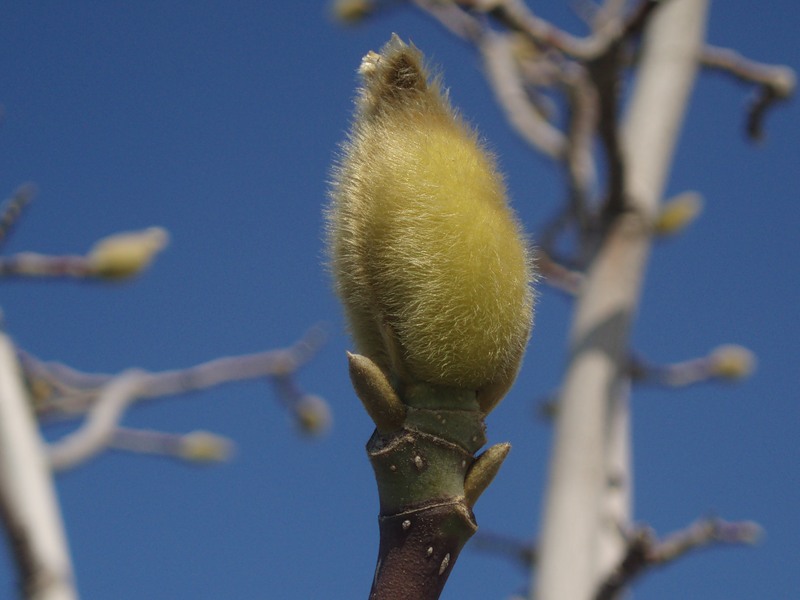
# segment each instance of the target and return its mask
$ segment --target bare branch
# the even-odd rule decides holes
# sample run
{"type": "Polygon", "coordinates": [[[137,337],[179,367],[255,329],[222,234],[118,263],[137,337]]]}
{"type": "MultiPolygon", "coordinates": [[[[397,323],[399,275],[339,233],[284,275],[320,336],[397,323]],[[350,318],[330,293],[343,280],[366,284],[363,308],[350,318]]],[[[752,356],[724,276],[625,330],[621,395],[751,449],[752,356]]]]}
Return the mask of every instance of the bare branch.
{"type": "Polygon", "coordinates": [[[534,248],[534,258],[539,273],[547,284],[558,290],[563,292],[570,296],[574,296],[578,294],[584,279],[583,273],[571,270],[555,261],[543,248],[534,248]]]}
{"type": "Polygon", "coordinates": [[[147,375],[143,372],[130,370],[114,378],[102,389],[97,401],[89,412],[86,422],[76,431],[66,436],[61,440],[50,445],[49,454],[50,466],[55,471],[68,469],[84,462],[104,450],[112,440],[114,431],[128,406],[134,402],[145,384],[147,375]]]}
{"type": "Polygon", "coordinates": [[[687,386],[708,381],[714,379],[731,381],[743,379],[751,375],[756,367],[756,358],[753,352],[741,346],[733,344],[725,344],[713,349],[708,355],[672,364],[660,365],[649,363],[639,356],[632,357],[630,363],[630,372],[633,379],[638,383],[646,383],[674,388],[687,386]]]}
{"type": "Polygon", "coordinates": [[[694,550],[713,545],[752,544],[756,543],[763,533],[762,528],[754,522],[729,522],[716,518],[705,518],[697,521],[685,529],[672,534],[660,542],[649,528],[639,528],[629,537],[627,553],[615,572],[604,581],[595,596],[595,600],[613,600],[622,589],[628,586],[648,569],[669,563],[694,550]]]}
{"type": "Polygon", "coordinates": [[[232,441],[222,436],[204,431],[195,431],[184,434],[167,433],[158,431],[123,428],[116,428],[113,432],[109,447],[115,450],[121,450],[135,453],[169,457],[184,462],[191,462],[197,464],[208,464],[221,462],[226,460],[233,454],[234,446],[232,441]]]}
{"type": "Polygon", "coordinates": [[[777,103],[788,99],[793,93],[796,86],[796,75],[790,67],[781,65],[770,65],[753,61],[744,57],[733,49],[706,46],[701,55],[701,63],[704,67],[721,71],[731,75],[741,82],[758,85],[758,92],[748,111],[746,126],[746,131],[750,139],[756,141],[764,138],[763,123],[767,110],[777,103]]]}
{"type": "Polygon", "coordinates": [[[85,256],[77,256],[71,255],[55,256],[26,252],[0,259],[0,277],[36,277],[59,278],[68,277],[86,279],[117,280],[128,278],[139,274],[150,265],[155,257],[167,245],[169,234],[161,227],[151,227],[143,230],[113,234],[97,241],[85,256]]]}
{"type": "Polygon", "coordinates": [[[605,18],[597,20],[597,26],[591,35],[583,38],[571,35],[539,17],[521,0],[459,0],[459,4],[488,13],[510,29],[524,33],[543,48],[555,49],[572,58],[586,61],[594,59],[604,54],[611,45],[624,38],[638,33],[653,10],[660,4],[660,0],[644,0],[627,18],[614,18],[616,11],[610,11],[604,14],[605,18]]]}
{"type": "Polygon", "coordinates": [[[294,379],[296,371],[311,358],[322,343],[323,335],[320,328],[315,328],[291,348],[240,356],[220,358],[187,369],[161,372],[129,371],[117,376],[82,373],[58,363],[44,363],[32,356],[20,351],[29,387],[44,389],[41,397],[35,399],[40,414],[51,416],[88,414],[86,421],[79,429],[51,446],[50,454],[53,468],[59,470],[73,467],[87,460],[115,442],[119,423],[126,409],[136,401],[191,392],[230,382],[248,379],[269,378],[284,407],[289,410],[304,433],[317,434],[327,430],[331,420],[330,409],[322,398],[303,392],[294,379]]]}
{"type": "Polygon", "coordinates": [[[565,74],[565,78],[569,83],[567,90],[570,108],[568,140],[565,161],[567,169],[570,213],[577,226],[583,243],[590,228],[589,200],[596,183],[596,170],[592,150],[592,143],[603,103],[584,69],[575,67],[565,74]]]}
{"type": "Polygon", "coordinates": [[[19,187],[13,192],[12,196],[0,205],[0,249],[5,244],[14,226],[17,222],[23,211],[32,200],[36,192],[36,186],[29,183],[19,187]]]}
{"type": "MultiPolygon", "coordinates": [[[[144,399],[148,399],[197,391],[231,382],[250,379],[290,377],[313,357],[321,346],[325,336],[321,327],[314,327],[292,347],[245,355],[218,358],[189,368],[148,374],[148,380],[137,395],[144,399]]],[[[37,400],[37,407],[41,415],[72,415],[86,413],[96,401],[99,390],[116,377],[112,375],[84,373],[57,362],[45,362],[19,349],[20,358],[30,386],[41,382],[47,396],[37,400]]],[[[298,398],[295,390],[281,398],[287,406],[298,398]]]]}
{"type": "Polygon", "coordinates": [[[612,44],[605,53],[589,63],[588,67],[598,100],[598,132],[606,155],[608,184],[603,212],[606,220],[610,220],[624,210],[626,201],[624,186],[624,161],[620,142],[619,125],[619,101],[623,62],[622,47],[618,44],[612,44]]]}
{"type": "Polygon", "coordinates": [[[518,539],[513,537],[491,532],[480,531],[473,537],[473,546],[477,550],[509,558],[520,566],[528,573],[536,561],[536,550],[533,544],[518,539]]]}
{"type": "Polygon", "coordinates": [[[47,255],[31,252],[23,252],[6,257],[0,257],[0,277],[7,278],[19,277],[32,278],[64,278],[87,279],[92,277],[92,270],[90,262],[85,256],[69,255],[47,255]]]}
{"type": "Polygon", "coordinates": [[[489,82],[499,102],[511,124],[522,137],[535,148],[554,159],[560,159],[564,157],[567,144],[564,134],[554,126],[530,103],[528,95],[517,68],[509,35],[491,32],[487,32],[481,39],[480,50],[483,57],[489,82]]]}
{"type": "Polygon", "coordinates": [[[478,20],[459,8],[453,1],[421,0],[411,0],[415,5],[435,18],[447,29],[459,37],[477,45],[485,32],[485,28],[478,20]]]}

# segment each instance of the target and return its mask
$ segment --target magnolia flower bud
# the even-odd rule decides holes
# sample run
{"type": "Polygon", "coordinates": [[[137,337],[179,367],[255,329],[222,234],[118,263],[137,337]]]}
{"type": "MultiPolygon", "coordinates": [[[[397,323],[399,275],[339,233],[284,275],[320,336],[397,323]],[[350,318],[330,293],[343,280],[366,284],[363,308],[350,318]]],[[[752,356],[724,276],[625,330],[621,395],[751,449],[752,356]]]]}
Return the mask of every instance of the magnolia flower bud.
{"type": "Polygon", "coordinates": [[[333,16],[340,21],[347,24],[354,24],[361,21],[375,10],[374,0],[336,0],[333,6],[333,16]]]}
{"type": "Polygon", "coordinates": [[[371,52],[364,57],[359,72],[363,81],[353,126],[334,174],[328,218],[328,244],[334,278],[359,352],[372,360],[397,383],[419,382],[476,391],[482,409],[487,413],[505,394],[516,376],[532,325],[532,266],[520,225],[507,202],[504,183],[492,156],[482,146],[476,136],[451,107],[437,80],[430,82],[419,51],[394,36],[379,54],[371,52]]]}
{"type": "Polygon", "coordinates": [[[130,277],[136,275],[149,266],[156,254],[165,248],[169,239],[168,231],[160,227],[151,227],[144,230],[113,234],[97,241],[91,249],[87,256],[92,272],[98,276],[110,279],[117,279],[130,277]]]}

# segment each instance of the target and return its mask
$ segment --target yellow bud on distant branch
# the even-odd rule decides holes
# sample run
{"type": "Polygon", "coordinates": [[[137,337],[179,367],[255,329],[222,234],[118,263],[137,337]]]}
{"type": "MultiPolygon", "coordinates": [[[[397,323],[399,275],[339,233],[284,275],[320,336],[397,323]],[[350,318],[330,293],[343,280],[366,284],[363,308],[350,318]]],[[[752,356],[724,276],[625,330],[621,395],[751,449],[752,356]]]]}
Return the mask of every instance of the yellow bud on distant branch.
{"type": "Polygon", "coordinates": [[[516,376],[532,325],[532,265],[521,228],[507,201],[505,187],[493,157],[482,146],[475,134],[452,109],[437,80],[430,81],[420,52],[394,36],[379,54],[372,51],[364,57],[359,71],[363,81],[352,131],[335,172],[328,215],[329,249],[336,284],[359,352],[373,361],[396,382],[420,382],[477,391],[480,404],[487,413],[506,392],[516,376]]]}
{"type": "Polygon", "coordinates": [[[709,357],[711,364],[711,370],[714,375],[721,378],[730,379],[741,379],[750,376],[755,369],[756,363],[756,358],[753,352],[744,347],[737,345],[730,344],[720,346],[713,350],[709,357]]]}
{"type": "Polygon", "coordinates": [[[663,206],[653,225],[654,231],[657,235],[665,236],[677,234],[684,229],[697,218],[702,209],[702,197],[695,192],[685,192],[666,202],[663,206]]]}
{"type": "Polygon", "coordinates": [[[373,12],[375,8],[374,4],[374,0],[336,0],[333,5],[333,15],[339,20],[347,24],[353,24],[359,22],[373,12]]]}
{"type": "Polygon", "coordinates": [[[297,424],[303,433],[314,436],[319,436],[327,433],[332,424],[332,417],[329,405],[324,399],[315,395],[307,394],[298,399],[292,410],[297,420],[297,424]]]}
{"type": "Polygon", "coordinates": [[[179,456],[185,460],[193,462],[202,463],[221,462],[229,459],[232,453],[231,443],[224,437],[205,431],[195,431],[182,436],[180,441],[180,445],[178,451],[179,456]]]}
{"type": "Polygon", "coordinates": [[[168,231],[159,227],[152,227],[144,230],[114,234],[99,240],[91,249],[87,256],[90,268],[93,274],[97,276],[112,279],[127,278],[138,274],[150,265],[156,254],[165,248],[169,239],[168,231]]]}

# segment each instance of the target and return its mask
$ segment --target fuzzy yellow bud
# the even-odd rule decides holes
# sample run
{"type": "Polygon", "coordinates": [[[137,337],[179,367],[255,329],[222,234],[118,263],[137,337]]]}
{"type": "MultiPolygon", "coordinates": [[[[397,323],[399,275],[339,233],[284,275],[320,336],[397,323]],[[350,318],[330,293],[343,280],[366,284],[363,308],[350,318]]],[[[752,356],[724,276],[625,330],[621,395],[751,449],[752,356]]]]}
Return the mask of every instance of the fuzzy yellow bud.
{"type": "Polygon", "coordinates": [[[349,24],[358,23],[373,12],[375,8],[373,0],[336,0],[333,5],[333,13],[334,17],[344,23],[349,24]]]}
{"type": "Polygon", "coordinates": [[[297,420],[297,424],[303,433],[315,436],[323,435],[329,430],[332,424],[332,417],[330,408],[326,401],[318,396],[308,394],[303,396],[299,399],[294,407],[294,413],[297,420]]]}
{"type": "Polygon", "coordinates": [[[477,391],[480,405],[487,413],[506,392],[516,376],[532,325],[532,266],[520,225],[507,202],[504,184],[494,160],[450,105],[437,80],[430,81],[420,52],[394,36],[379,54],[371,52],[364,57],[359,71],[363,81],[352,131],[334,175],[331,204],[328,211],[328,243],[334,277],[359,352],[372,360],[396,382],[418,382],[477,391]]]}
{"type": "Polygon", "coordinates": [[[206,431],[194,431],[181,437],[178,449],[178,455],[183,459],[191,462],[202,463],[222,462],[229,459],[232,453],[232,447],[230,441],[223,437],[206,431]]]}
{"type": "Polygon", "coordinates": [[[754,353],[741,346],[732,344],[720,346],[713,350],[709,357],[713,374],[718,377],[731,380],[740,379],[750,376],[755,369],[756,361],[754,353]]]}
{"type": "Polygon", "coordinates": [[[698,194],[694,192],[686,192],[668,201],[664,204],[653,225],[654,232],[660,236],[664,236],[675,235],[684,229],[695,220],[702,210],[702,197],[698,194]]]}
{"type": "Polygon", "coordinates": [[[136,275],[149,266],[156,254],[165,248],[169,239],[168,231],[159,227],[152,227],[144,230],[114,234],[103,238],[94,244],[87,256],[91,270],[97,276],[112,279],[118,279],[130,277],[136,275]]]}

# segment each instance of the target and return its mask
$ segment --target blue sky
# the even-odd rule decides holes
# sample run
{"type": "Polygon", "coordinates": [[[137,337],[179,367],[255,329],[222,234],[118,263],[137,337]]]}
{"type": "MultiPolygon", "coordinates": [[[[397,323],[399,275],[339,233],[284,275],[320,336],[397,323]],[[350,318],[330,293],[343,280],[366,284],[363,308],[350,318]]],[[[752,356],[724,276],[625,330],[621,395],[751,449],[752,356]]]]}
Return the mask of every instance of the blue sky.
{"type": "MultiPolygon", "coordinates": [[[[510,131],[485,84],[476,54],[416,12],[399,7],[354,30],[334,25],[323,4],[280,2],[111,2],[7,2],[0,25],[0,102],[6,111],[0,130],[0,193],[8,194],[22,182],[35,181],[40,192],[6,249],[78,254],[107,233],[159,225],[171,231],[171,246],[141,279],[120,285],[12,281],[5,283],[0,301],[8,330],[22,347],[44,359],[56,359],[87,371],[116,372],[130,366],[161,370],[289,344],[316,322],[328,322],[330,341],[300,375],[302,387],[329,399],[336,423],[328,437],[314,442],[297,435],[264,383],[251,382],[149,404],[129,412],[124,424],[170,431],[212,430],[233,438],[239,447],[233,462],[206,470],[148,457],[110,453],[57,479],[82,598],[366,598],[377,550],[377,493],[364,448],[373,427],[349,387],[344,351],[351,347],[322,262],[322,208],[330,162],[349,122],[359,57],[385,43],[392,31],[412,40],[442,68],[454,102],[497,151],[519,214],[532,233],[552,215],[564,196],[557,170],[533,153],[510,131]]],[[[800,454],[798,224],[800,114],[795,101],[768,115],[766,142],[756,148],[742,140],[741,125],[749,90],[719,75],[703,76],[694,93],[667,194],[696,189],[707,199],[704,214],[683,236],[655,248],[634,338],[636,349],[655,361],[676,361],[705,353],[722,342],[744,343],[759,355],[758,372],[742,385],[704,385],[680,391],[635,390],[635,517],[665,534],[707,514],[760,521],[767,533],[760,546],[706,551],[653,574],[637,585],[637,596],[654,600],[681,598],[796,598],[800,587],[800,454]]],[[[511,441],[513,450],[498,478],[475,508],[483,529],[531,540],[537,532],[551,430],[535,418],[535,400],[558,385],[562,374],[571,306],[560,295],[542,290],[533,338],[518,384],[487,422],[489,442],[511,441]]],[[[797,65],[800,16],[793,1],[781,0],[756,13],[751,2],[732,0],[713,6],[708,39],[762,61],[797,65]]],[[[503,598],[527,585],[527,576],[503,559],[482,554],[467,546],[442,598],[503,598]]],[[[540,3],[543,15],[576,32],[583,29],[560,3],[540,3]]],[[[5,548],[0,551],[0,596],[11,596],[15,579],[5,548]]]]}

